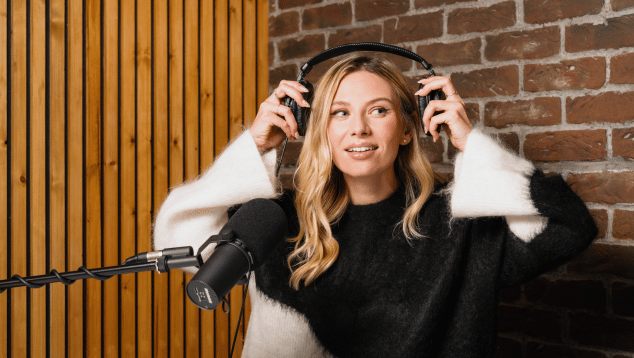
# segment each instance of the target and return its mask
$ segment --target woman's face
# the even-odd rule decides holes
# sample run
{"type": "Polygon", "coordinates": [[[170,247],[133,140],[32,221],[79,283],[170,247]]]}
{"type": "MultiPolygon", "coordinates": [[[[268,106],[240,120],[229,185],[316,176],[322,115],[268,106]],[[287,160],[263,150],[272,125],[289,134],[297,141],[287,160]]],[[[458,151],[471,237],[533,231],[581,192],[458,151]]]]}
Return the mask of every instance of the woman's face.
{"type": "Polygon", "coordinates": [[[345,76],[341,82],[334,98],[330,111],[330,117],[327,132],[333,155],[334,162],[338,169],[342,171],[347,183],[356,180],[369,180],[375,184],[382,184],[387,180],[395,180],[394,164],[400,145],[406,145],[411,139],[411,134],[405,132],[401,118],[398,98],[388,83],[377,75],[364,71],[358,71],[345,76]]]}

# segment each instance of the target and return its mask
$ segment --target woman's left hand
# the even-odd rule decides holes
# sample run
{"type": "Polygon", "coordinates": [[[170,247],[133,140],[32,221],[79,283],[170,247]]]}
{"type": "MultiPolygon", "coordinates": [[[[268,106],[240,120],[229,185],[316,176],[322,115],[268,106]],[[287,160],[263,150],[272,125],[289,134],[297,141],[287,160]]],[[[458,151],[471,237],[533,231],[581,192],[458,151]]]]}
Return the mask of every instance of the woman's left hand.
{"type": "Polygon", "coordinates": [[[472,129],[471,123],[466,113],[464,103],[452,83],[450,77],[436,76],[430,76],[419,81],[424,87],[414,94],[418,96],[426,96],[433,90],[441,89],[445,94],[446,100],[432,100],[427,106],[423,114],[423,121],[424,129],[429,131],[436,142],[439,138],[438,126],[444,122],[447,126],[446,131],[451,142],[459,150],[464,151],[468,136],[472,129]],[[441,113],[434,115],[435,112],[441,113]]]}

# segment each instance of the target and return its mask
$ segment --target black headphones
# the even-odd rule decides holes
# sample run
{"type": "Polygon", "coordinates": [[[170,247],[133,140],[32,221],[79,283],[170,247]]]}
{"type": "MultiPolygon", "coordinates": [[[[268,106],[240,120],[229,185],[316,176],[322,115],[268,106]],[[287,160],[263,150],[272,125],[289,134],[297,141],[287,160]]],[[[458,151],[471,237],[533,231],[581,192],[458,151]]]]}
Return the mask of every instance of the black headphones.
{"type": "MultiPolygon", "coordinates": [[[[435,75],[434,71],[431,69],[432,65],[426,62],[423,58],[412,52],[406,49],[388,44],[367,42],[368,43],[356,43],[346,44],[334,47],[321,52],[310,59],[302,66],[296,80],[310,91],[302,94],[305,100],[311,103],[314,91],[313,85],[304,78],[312,69],[315,65],[335,57],[353,52],[366,51],[383,52],[402,56],[421,63],[431,76],[435,75]]],[[[284,105],[290,108],[296,120],[298,127],[298,131],[301,136],[305,135],[308,124],[310,112],[310,108],[302,107],[297,104],[295,100],[289,97],[285,97],[284,105]]],[[[441,99],[442,90],[434,90],[424,97],[418,96],[418,103],[421,119],[421,128],[425,128],[422,124],[422,117],[425,109],[431,100],[436,100],[441,99]]],[[[421,83],[419,89],[423,87],[421,83]]]]}
{"type": "MultiPolygon", "coordinates": [[[[304,78],[312,69],[316,65],[332,58],[353,52],[366,51],[383,52],[398,55],[420,63],[431,76],[435,75],[434,71],[431,69],[432,65],[426,62],[423,58],[412,52],[406,49],[388,44],[368,42],[362,43],[353,43],[341,45],[323,51],[308,60],[301,68],[296,80],[310,91],[302,94],[304,99],[311,104],[314,91],[313,85],[304,78]]],[[[284,105],[290,108],[297,122],[299,135],[305,136],[310,114],[310,108],[302,107],[297,104],[295,100],[287,96],[284,99],[284,105]]],[[[421,128],[425,128],[422,122],[423,112],[431,100],[437,100],[441,99],[442,90],[432,90],[426,97],[418,96],[418,103],[420,114],[421,128]]],[[[279,173],[288,138],[287,138],[284,144],[277,168],[276,173],[279,173]]],[[[421,83],[419,90],[423,87],[421,83]]],[[[432,134],[426,132],[428,136],[432,134]]]]}

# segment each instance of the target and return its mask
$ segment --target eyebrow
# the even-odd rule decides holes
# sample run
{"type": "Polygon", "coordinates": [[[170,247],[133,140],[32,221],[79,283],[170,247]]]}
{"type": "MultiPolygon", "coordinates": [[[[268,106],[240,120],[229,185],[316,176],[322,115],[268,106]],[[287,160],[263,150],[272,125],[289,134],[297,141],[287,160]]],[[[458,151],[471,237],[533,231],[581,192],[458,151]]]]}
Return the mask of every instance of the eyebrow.
{"type": "MultiPolygon", "coordinates": [[[[388,98],[384,97],[379,97],[368,102],[367,104],[370,105],[376,103],[376,102],[385,101],[390,102],[388,103],[393,104],[392,100],[388,98]]],[[[334,101],[331,106],[340,105],[345,106],[350,105],[350,103],[343,101],[334,101]]]]}

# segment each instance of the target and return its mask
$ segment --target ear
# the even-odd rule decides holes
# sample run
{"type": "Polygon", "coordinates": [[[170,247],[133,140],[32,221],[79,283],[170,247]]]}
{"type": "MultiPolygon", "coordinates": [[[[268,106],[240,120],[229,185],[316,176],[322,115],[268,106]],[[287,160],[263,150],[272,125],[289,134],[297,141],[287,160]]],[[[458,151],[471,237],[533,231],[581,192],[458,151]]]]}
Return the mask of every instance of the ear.
{"type": "Polygon", "coordinates": [[[403,133],[400,140],[400,145],[407,145],[411,142],[413,135],[413,130],[412,130],[409,128],[404,128],[403,131],[403,133]]]}

